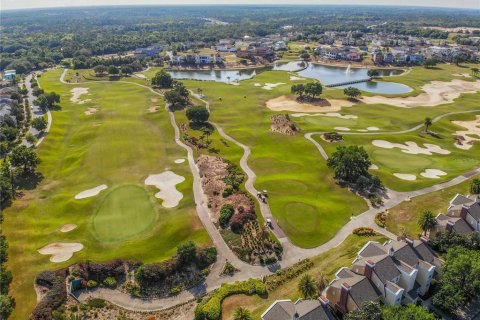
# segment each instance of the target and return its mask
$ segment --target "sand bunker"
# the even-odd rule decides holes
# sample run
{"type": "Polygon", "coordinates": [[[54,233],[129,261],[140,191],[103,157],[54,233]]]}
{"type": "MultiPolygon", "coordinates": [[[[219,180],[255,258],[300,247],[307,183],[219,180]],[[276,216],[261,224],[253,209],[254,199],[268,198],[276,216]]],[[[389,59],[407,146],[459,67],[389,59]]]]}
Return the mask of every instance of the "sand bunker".
{"type": "Polygon", "coordinates": [[[87,115],[92,115],[97,112],[97,108],[93,107],[91,107],[87,109],[84,113],[87,115]]]}
{"type": "Polygon", "coordinates": [[[355,119],[359,118],[355,115],[343,115],[339,113],[328,112],[326,113],[315,113],[311,114],[305,113],[296,113],[289,115],[293,117],[313,116],[317,116],[334,117],[342,119],[355,119]]]}
{"type": "Polygon", "coordinates": [[[417,145],[417,143],[410,141],[405,142],[405,144],[393,143],[383,140],[373,140],[372,143],[373,145],[378,147],[387,149],[398,148],[403,152],[409,154],[417,154],[432,155],[432,153],[442,154],[446,155],[451,153],[450,151],[443,149],[439,146],[425,143],[424,148],[417,145]]]}
{"type": "Polygon", "coordinates": [[[453,124],[466,128],[467,130],[456,131],[453,135],[457,136],[455,144],[456,147],[465,150],[469,150],[473,145],[475,141],[480,141],[480,115],[477,115],[475,120],[471,121],[452,121],[453,124]]]}
{"type": "Polygon", "coordinates": [[[159,102],[159,99],[157,98],[151,98],[151,102],[154,103],[155,103],[159,102]]]}
{"type": "Polygon", "coordinates": [[[160,191],[155,194],[155,197],[163,200],[162,206],[167,208],[171,208],[177,206],[180,201],[183,197],[183,194],[176,189],[176,185],[186,180],[183,176],[178,175],[171,171],[165,171],[164,173],[158,174],[149,175],[145,181],[145,185],[152,185],[158,188],[160,191]]]}
{"type": "Polygon", "coordinates": [[[72,257],[74,252],[77,252],[83,249],[83,245],[80,243],[63,243],[60,242],[56,243],[52,243],[45,246],[38,250],[39,253],[43,255],[51,255],[49,261],[56,263],[63,262],[68,260],[72,257]]]}
{"type": "Polygon", "coordinates": [[[381,130],[377,127],[371,126],[372,127],[367,127],[367,130],[370,131],[376,131],[381,130]]]}
{"type": "Polygon", "coordinates": [[[425,92],[413,97],[401,98],[389,98],[380,96],[366,97],[359,99],[368,104],[373,104],[378,103],[392,105],[394,106],[408,108],[420,106],[435,106],[450,103],[464,93],[474,93],[480,90],[480,81],[472,82],[456,79],[449,82],[433,81],[421,87],[421,89],[425,92]]]}
{"type": "Polygon", "coordinates": [[[416,175],[412,174],[408,174],[394,173],[393,175],[398,178],[403,180],[412,181],[416,180],[416,175]]]}
{"type": "Polygon", "coordinates": [[[354,103],[347,100],[335,99],[321,99],[312,103],[305,103],[299,102],[294,98],[289,97],[285,96],[282,96],[266,101],[266,106],[270,109],[274,111],[280,111],[303,112],[318,112],[333,113],[339,111],[343,107],[348,107],[353,105],[354,103]]]}
{"type": "Polygon", "coordinates": [[[60,231],[64,233],[70,232],[71,231],[78,227],[77,226],[76,224],[65,224],[60,227],[60,231]]]}
{"type": "Polygon", "coordinates": [[[177,164],[184,163],[185,161],[185,159],[181,158],[180,159],[176,159],[174,162],[177,164]]]}
{"type": "Polygon", "coordinates": [[[426,169],[424,172],[420,173],[420,175],[426,178],[437,179],[441,178],[439,177],[447,175],[447,173],[441,170],[435,169],[426,169]]]}
{"type": "Polygon", "coordinates": [[[94,188],[83,191],[79,193],[75,196],[75,199],[82,199],[95,196],[99,194],[102,190],[104,190],[108,188],[108,186],[104,184],[103,184],[94,188]]]}
{"type": "Polygon", "coordinates": [[[256,87],[260,87],[263,86],[259,83],[255,83],[254,86],[256,87]]]}
{"type": "Polygon", "coordinates": [[[290,76],[290,81],[296,81],[305,80],[305,78],[303,78],[295,76],[290,76]]]}
{"type": "Polygon", "coordinates": [[[271,90],[276,87],[280,85],[286,84],[284,83],[265,83],[265,85],[261,88],[267,90],[271,90]]]}
{"type": "Polygon", "coordinates": [[[371,164],[369,168],[371,170],[378,170],[379,168],[377,165],[373,164],[371,164]]]}
{"type": "Polygon", "coordinates": [[[351,129],[347,127],[334,127],[335,130],[340,131],[350,131],[351,129]]]}
{"type": "Polygon", "coordinates": [[[470,74],[466,73],[455,73],[457,74],[452,74],[452,76],[461,77],[471,78],[472,76],[470,74]]]}
{"type": "Polygon", "coordinates": [[[150,113],[154,113],[158,111],[160,109],[156,106],[152,106],[147,109],[150,113]]]}
{"type": "Polygon", "coordinates": [[[84,94],[88,94],[88,88],[78,87],[73,89],[69,91],[72,93],[72,97],[70,99],[71,102],[79,104],[82,104],[86,102],[91,101],[91,99],[87,99],[83,100],[80,99],[80,96],[84,94]]]}
{"type": "Polygon", "coordinates": [[[136,76],[138,78],[142,79],[146,79],[146,76],[143,74],[139,73],[135,73],[134,76],[136,76]]]}

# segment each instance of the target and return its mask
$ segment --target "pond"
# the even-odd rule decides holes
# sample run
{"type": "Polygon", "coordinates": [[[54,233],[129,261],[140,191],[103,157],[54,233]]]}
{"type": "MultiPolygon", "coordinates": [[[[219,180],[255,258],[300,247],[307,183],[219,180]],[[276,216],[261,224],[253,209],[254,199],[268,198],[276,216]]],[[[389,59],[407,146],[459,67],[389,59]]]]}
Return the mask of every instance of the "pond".
{"type": "MultiPolygon", "coordinates": [[[[321,65],[309,63],[308,65],[302,61],[292,61],[284,63],[276,63],[272,66],[264,68],[254,69],[232,70],[175,70],[169,71],[173,78],[178,79],[184,79],[233,83],[244,80],[253,78],[259,73],[266,70],[281,71],[297,72],[300,76],[308,78],[316,79],[327,85],[330,84],[359,80],[368,78],[368,68],[351,68],[321,65]]],[[[377,81],[365,82],[348,85],[366,91],[374,93],[393,94],[405,93],[413,90],[409,87],[400,83],[377,81]]],[[[404,71],[396,69],[377,69],[382,77],[398,75],[404,71]]],[[[347,86],[337,87],[341,89],[347,86]]]]}

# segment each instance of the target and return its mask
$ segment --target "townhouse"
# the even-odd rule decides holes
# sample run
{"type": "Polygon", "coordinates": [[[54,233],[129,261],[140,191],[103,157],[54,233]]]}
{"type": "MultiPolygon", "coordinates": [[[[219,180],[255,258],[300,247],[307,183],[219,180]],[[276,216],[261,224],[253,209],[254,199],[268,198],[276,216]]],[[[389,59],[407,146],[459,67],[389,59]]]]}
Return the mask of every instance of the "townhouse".
{"type": "Polygon", "coordinates": [[[437,224],[435,228],[430,233],[430,237],[434,238],[438,233],[445,232],[452,232],[465,235],[475,232],[480,232],[480,196],[466,196],[458,194],[451,200],[446,213],[439,213],[436,218],[437,224]]]}
{"type": "Polygon", "coordinates": [[[295,303],[290,300],[276,300],[261,316],[261,320],[335,320],[333,313],[328,301],[324,296],[318,299],[307,300],[299,299],[295,303]]]}

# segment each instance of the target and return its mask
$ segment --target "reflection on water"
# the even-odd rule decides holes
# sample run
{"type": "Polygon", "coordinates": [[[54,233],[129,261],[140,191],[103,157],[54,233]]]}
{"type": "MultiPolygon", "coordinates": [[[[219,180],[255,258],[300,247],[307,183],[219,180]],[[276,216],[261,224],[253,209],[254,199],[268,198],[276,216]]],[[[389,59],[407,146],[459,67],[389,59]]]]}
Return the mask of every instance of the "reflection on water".
{"type": "MultiPolygon", "coordinates": [[[[270,67],[258,69],[230,70],[175,70],[170,72],[173,78],[178,79],[184,79],[210,81],[233,83],[252,78],[264,70],[298,72],[299,76],[316,79],[327,85],[330,84],[366,79],[368,70],[367,68],[350,68],[334,66],[328,66],[309,63],[302,61],[290,61],[292,62],[276,63],[270,67]]],[[[348,85],[366,91],[375,93],[392,94],[405,93],[411,91],[411,88],[405,85],[391,82],[373,81],[371,82],[365,82],[348,85]]],[[[401,74],[403,70],[387,69],[377,69],[382,77],[397,75],[401,74]]],[[[345,86],[337,88],[344,88],[345,86]]]]}

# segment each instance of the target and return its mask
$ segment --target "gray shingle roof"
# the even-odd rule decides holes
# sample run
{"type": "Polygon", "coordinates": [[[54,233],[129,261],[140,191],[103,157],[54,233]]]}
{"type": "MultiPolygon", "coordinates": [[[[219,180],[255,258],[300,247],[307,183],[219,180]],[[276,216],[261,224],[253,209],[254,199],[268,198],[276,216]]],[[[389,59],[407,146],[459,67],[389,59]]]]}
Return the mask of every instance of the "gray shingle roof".
{"type": "Polygon", "coordinates": [[[469,214],[475,219],[478,221],[479,219],[480,221],[480,204],[476,202],[475,204],[471,205],[468,209],[469,214]]]}
{"type": "Polygon", "coordinates": [[[387,256],[377,262],[376,263],[374,269],[375,274],[377,275],[382,282],[382,283],[386,283],[386,281],[391,281],[395,278],[400,275],[400,273],[395,264],[391,256],[387,256]]]}
{"type": "Polygon", "coordinates": [[[460,234],[469,234],[473,232],[473,230],[471,226],[462,218],[460,219],[459,219],[454,222],[453,229],[454,232],[460,234]]]}
{"type": "Polygon", "coordinates": [[[386,254],[387,253],[383,247],[379,244],[374,242],[370,242],[363,250],[359,252],[359,255],[365,258],[370,257],[386,254]]]}
{"type": "Polygon", "coordinates": [[[408,265],[413,267],[414,266],[418,263],[419,259],[418,255],[415,252],[411,246],[407,244],[406,244],[401,248],[399,249],[394,252],[394,257],[399,260],[402,261],[408,265]]]}
{"type": "Polygon", "coordinates": [[[289,300],[287,301],[278,301],[261,317],[265,320],[292,320],[295,313],[295,306],[293,302],[289,300]]]}
{"type": "Polygon", "coordinates": [[[417,255],[423,260],[431,264],[434,262],[435,256],[431,250],[426,244],[421,241],[415,239],[414,244],[414,249],[417,255]]]}
{"type": "Polygon", "coordinates": [[[329,309],[325,309],[321,304],[319,300],[300,300],[295,303],[295,307],[297,312],[299,316],[299,320],[332,320],[334,319],[329,309]]]}
{"type": "Polygon", "coordinates": [[[450,204],[453,205],[460,205],[470,203],[473,201],[469,198],[460,194],[458,194],[451,200],[450,204]]]}
{"type": "Polygon", "coordinates": [[[359,306],[363,303],[367,301],[373,301],[381,297],[381,293],[379,291],[372,283],[369,279],[365,278],[352,286],[350,291],[350,295],[355,302],[359,306]]]}

